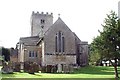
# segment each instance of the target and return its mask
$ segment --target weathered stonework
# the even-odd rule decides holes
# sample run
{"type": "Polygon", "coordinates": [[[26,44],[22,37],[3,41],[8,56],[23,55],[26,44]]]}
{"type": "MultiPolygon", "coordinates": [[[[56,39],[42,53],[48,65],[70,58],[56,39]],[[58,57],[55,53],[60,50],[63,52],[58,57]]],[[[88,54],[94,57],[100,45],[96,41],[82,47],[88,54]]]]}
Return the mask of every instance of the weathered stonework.
{"type": "Polygon", "coordinates": [[[75,56],[71,55],[45,55],[45,64],[47,65],[51,65],[64,64],[68,65],[69,64],[76,64],[76,56],[74,55],[75,56]]]}
{"type": "Polygon", "coordinates": [[[80,56],[80,62],[81,66],[84,66],[88,64],[88,43],[86,42],[81,42],[80,45],[82,46],[83,50],[81,55],[80,56]]]}
{"type": "Polygon", "coordinates": [[[60,64],[64,63],[65,64],[69,64],[67,63],[72,64],[76,64],[76,56],[73,56],[73,54],[76,54],[75,39],[75,37],[73,33],[61,19],[59,18],[51,27],[46,33],[44,37],[45,45],[45,53],[48,54],[62,54],[60,55],[65,54],[66,54],[66,55],[62,56],[65,57],[64,61],[61,61],[59,60],[56,62],[57,59],[53,57],[56,57],[53,55],[44,55],[46,56],[45,59],[45,63],[48,64],[52,64],[50,63],[54,64],[53,63],[57,64],[57,63],[60,64]],[[66,51],[61,53],[55,52],[55,37],[57,32],[58,32],[61,31],[62,32],[65,39],[65,45],[64,43],[65,50],[66,51]],[[66,56],[68,55],[67,54],[71,54],[70,56],[66,56]]]}
{"type": "Polygon", "coordinates": [[[25,59],[24,57],[24,62],[28,61],[33,62],[38,62],[36,63],[41,64],[42,56],[42,49],[40,47],[36,46],[25,46],[25,50],[26,49],[24,53],[25,59]],[[29,57],[29,51],[33,51],[37,52],[37,57],[29,57]]]}

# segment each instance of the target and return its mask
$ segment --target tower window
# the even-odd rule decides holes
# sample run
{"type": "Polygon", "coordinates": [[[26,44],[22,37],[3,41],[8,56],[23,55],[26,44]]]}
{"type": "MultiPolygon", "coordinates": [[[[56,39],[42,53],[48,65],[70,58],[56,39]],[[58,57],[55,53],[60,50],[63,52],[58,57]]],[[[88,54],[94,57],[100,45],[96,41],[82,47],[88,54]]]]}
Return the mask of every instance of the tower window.
{"type": "Polygon", "coordinates": [[[41,26],[41,28],[44,28],[44,26],[41,26]]]}
{"type": "Polygon", "coordinates": [[[45,22],[45,20],[43,19],[41,19],[41,24],[44,24],[45,22]]]}

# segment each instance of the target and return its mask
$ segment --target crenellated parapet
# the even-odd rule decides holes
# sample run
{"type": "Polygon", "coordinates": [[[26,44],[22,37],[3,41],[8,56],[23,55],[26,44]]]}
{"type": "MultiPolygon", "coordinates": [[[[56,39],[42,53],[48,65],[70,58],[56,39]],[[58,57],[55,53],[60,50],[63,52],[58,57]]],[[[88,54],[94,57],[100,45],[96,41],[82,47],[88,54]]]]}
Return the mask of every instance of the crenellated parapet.
{"type": "Polygon", "coordinates": [[[37,11],[37,12],[32,11],[32,15],[47,15],[45,16],[49,15],[47,16],[53,16],[53,13],[51,13],[45,12],[47,13],[41,12],[41,13],[37,11]]]}

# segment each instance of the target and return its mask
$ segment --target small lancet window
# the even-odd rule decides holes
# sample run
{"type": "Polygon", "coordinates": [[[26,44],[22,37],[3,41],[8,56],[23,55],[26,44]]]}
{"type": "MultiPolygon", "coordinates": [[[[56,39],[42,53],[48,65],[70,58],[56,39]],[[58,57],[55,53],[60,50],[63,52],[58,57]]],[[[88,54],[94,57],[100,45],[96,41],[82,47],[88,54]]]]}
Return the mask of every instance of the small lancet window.
{"type": "Polygon", "coordinates": [[[64,50],[65,46],[65,41],[63,33],[60,31],[56,34],[55,39],[55,52],[65,52],[65,48],[64,50]]]}
{"type": "Polygon", "coordinates": [[[29,51],[29,57],[32,57],[31,51],[29,51]]]}

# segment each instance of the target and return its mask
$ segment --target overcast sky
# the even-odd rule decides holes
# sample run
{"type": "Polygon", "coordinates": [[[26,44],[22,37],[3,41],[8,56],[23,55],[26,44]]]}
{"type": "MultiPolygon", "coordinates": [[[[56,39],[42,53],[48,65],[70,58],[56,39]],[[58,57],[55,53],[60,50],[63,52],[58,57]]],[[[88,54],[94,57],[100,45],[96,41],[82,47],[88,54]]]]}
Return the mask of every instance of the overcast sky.
{"type": "Polygon", "coordinates": [[[3,46],[8,48],[13,47],[15,47],[16,43],[18,42],[20,37],[23,37],[30,36],[30,28],[31,30],[30,21],[30,17],[33,11],[38,12],[36,11],[43,12],[47,13],[45,12],[51,13],[52,11],[54,18],[54,22],[57,20],[58,16],[58,14],[62,14],[60,16],[62,19],[68,26],[72,31],[76,33],[79,38],[83,41],[88,41],[88,43],[91,43],[93,38],[98,35],[98,29],[102,30],[102,28],[101,24],[102,24],[104,19],[108,13],[112,10],[116,11],[117,14],[118,10],[118,1],[120,0],[0,0],[0,46],[3,46]]]}

